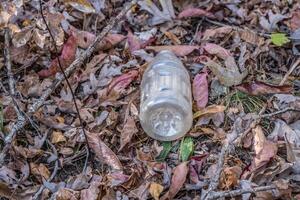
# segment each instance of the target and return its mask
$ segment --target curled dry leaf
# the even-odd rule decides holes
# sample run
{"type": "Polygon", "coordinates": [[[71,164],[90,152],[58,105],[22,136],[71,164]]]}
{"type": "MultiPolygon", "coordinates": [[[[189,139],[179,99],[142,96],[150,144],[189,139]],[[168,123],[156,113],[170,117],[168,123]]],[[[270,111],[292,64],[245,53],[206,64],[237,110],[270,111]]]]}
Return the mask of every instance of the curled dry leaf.
{"type": "Polygon", "coordinates": [[[213,38],[223,37],[228,34],[232,32],[233,28],[229,26],[225,26],[223,27],[212,29],[206,29],[204,33],[203,34],[203,38],[201,39],[206,40],[213,38]]]}
{"type": "Polygon", "coordinates": [[[122,150],[125,146],[126,145],[130,142],[134,134],[138,132],[138,130],[135,123],[134,118],[131,116],[127,116],[125,119],[125,124],[121,132],[121,138],[120,143],[121,145],[119,150],[122,150]]]}
{"type": "Polygon", "coordinates": [[[206,43],[203,47],[208,53],[212,55],[216,55],[218,57],[223,59],[224,60],[229,57],[233,55],[227,50],[219,45],[212,43],[206,43]]]}
{"type": "Polygon", "coordinates": [[[169,190],[162,198],[162,200],[171,199],[173,199],[178,192],[182,187],[184,184],[186,180],[186,177],[188,173],[188,162],[183,162],[176,166],[173,172],[172,178],[171,180],[171,184],[169,190]]]}
{"type": "Polygon", "coordinates": [[[253,141],[253,145],[255,153],[255,157],[253,159],[250,167],[250,171],[252,171],[252,172],[258,169],[268,163],[277,153],[277,146],[276,144],[272,142],[267,140],[265,136],[261,127],[259,126],[258,126],[252,130],[254,135],[253,141]]]}
{"type": "Polygon", "coordinates": [[[236,86],[237,89],[243,92],[247,93],[251,95],[261,95],[270,94],[287,93],[291,93],[293,89],[292,86],[285,85],[281,86],[276,86],[267,84],[262,82],[256,81],[249,83],[244,83],[240,85],[236,86]]]}
{"type": "Polygon", "coordinates": [[[197,102],[197,108],[199,109],[203,108],[207,105],[208,101],[208,88],[207,77],[207,73],[205,72],[206,73],[201,73],[196,75],[193,81],[192,89],[193,93],[194,100],[197,102]]]}
{"type": "Polygon", "coordinates": [[[198,46],[186,45],[174,45],[172,46],[147,46],[146,49],[149,50],[154,50],[155,52],[159,52],[164,50],[168,50],[173,52],[175,55],[180,56],[185,56],[193,52],[195,50],[200,48],[198,46]]]}
{"type": "Polygon", "coordinates": [[[89,143],[90,147],[94,152],[96,155],[96,157],[99,161],[104,163],[111,167],[114,170],[122,170],[122,165],[115,153],[106,145],[96,133],[87,132],[87,139],[89,143]]]}
{"type": "MultiPolygon", "coordinates": [[[[60,62],[62,66],[63,69],[68,67],[75,59],[76,52],[77,48],[76,38],[75,37],[71,35],[68,39],[66,43],[64,44],[61,55],[59,56],[60,62]]],[[[49,77],[54,75],[58,72],[60,71],[58,60],[58,58],[55,58],[51,63],[48,69],[45,69],[38,72],[38,75],[43,78],[49,77]]]]}
{"type": "Polygon", "coordinates": [[[242,173],[242,171],[241,167],[237,166],[232,166],[234,167],[226,167],[223,171],[220,180],[220,187],[223,189],[228,189],[237,186],[238,182],[239,179],[242,173]]]}
{"type": "Polygon", "coordinates": [[[191,17],[203,17],[203,16],[213,19],[217,18],[210,12],[199,8],[188,8],[184,10],[179,13],[178,18],[181,19],[191,17]]]}

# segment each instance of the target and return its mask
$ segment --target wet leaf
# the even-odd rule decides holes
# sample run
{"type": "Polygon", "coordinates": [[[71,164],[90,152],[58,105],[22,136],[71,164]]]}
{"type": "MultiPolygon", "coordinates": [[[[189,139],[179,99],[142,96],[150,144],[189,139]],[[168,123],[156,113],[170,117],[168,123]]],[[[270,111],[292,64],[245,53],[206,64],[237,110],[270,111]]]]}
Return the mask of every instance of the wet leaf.
{"type": "Polygon", "coordinates": [[[159,200],[159,197],[161,193],[163,190],[163,186],[157,183],[153,182],[150,184],[150,186],[149,191],[151,195],[155,200],[159,200]]]}
{"type": "Polygon", "coordinates": [[[225,110],[225,106],[219,105],[211,105],[203,109],[198,111],[195,113],[194,114],[193,118],[197,118],[203,116],[207,114],[213,114],[217,113],[222,112],[225,110]]]}
{"type": "Polygon", "coordinates": [[[94,13],[95,11],[95,10],[92,6],[88,0],[64,0],[65,3],[70,5],[74,8],[82,12],[87,13],[94,13]]]}
{"type": "Polygon", "coordinates": [[[99,136],[95,133],[88,132],[87,134],[87,138],[91,149],[93,150],[96,155],[96,157],[99,161],[104,163],[111,167],[114,170],[122,170],[123,167],[118,158],[112,150],[103,142],[99,136]]]}
{"type": "Polygon", "coordinates": [[[194,150],[194,143],[192,138],[190,137],[185,137],[187,138],[183,138],[181,142],[180,149],[180,158],[182,162],[187,161],[192,154],[194,150]]]}
{"type": "Polygon", "coordinates": [[[285,33],[272,33],[271,35],[271,39],[272,43],[276,45],[277,46],[281,46],[289,42],[290,41],[287,37],[285,33]]]}
{"type": "Polygon", "coordinates": [[[172,142],[168,141],[163,141],[165,142],[162,142],[163,149],[160,153],[158,157],[155,159],[158,161],[164,161],[167,157],[172,148],[172,142]]]}
{"type": "Polygon", "coordinates": [[[56,143],[65,142],[66,140],[65,136],[61,133],[63,132],[56,131],[53,131],[51,138],[51,142],[54,143],[56,143]]]}
{"type": "Polygon", "coordinates": [[[204,108],[207,105],[208,101],[208,86],[207,77],[207,73],[201,73],[196,75],[193,81],[192,88],[194,100],[195,100],[197,104],[197,108],[200,109],[204,108]]]}
{"type": "Polygon", "coordinates": [[[292,92],[293,88],[292,87],[287,85],[279,86],[275,86],[271,85],[261,82],[256,81],[254,82],[248,83],[244,83],[240,85],[236,86],[237,89],[243,92],[247,93],[251,95],[258,95],[273,94],[284,93],[288,93],[292,92]]]}
{"type": "Polygon", "coordinates": [[[188,162],[183,162],[174,168],[172,177],[171,182],[171,184],[169,190],[161,199],[164,200],[169,199],[173,199],[178,192],[182,187],[184,184],[186,180],[186,177],[188,173],[188,162]]]}
{"type": "Polygon", "coordinates": [[[200,48],[198,46],[186,45],[174,45],[172,46],[147,46],[146,49],[149,50],[154,50],[155,52],[159,52],[164,50],[168,50],[173,52],[175,55],[180,56],[185,56],[193,52],[195,50],[200,48]]]}
{"type": "Polygon", "coordinates": [[[119,151],[125,147],[131,140],[134,134],[138,132],[138,130],[135,123],[134,118],[130,116],[129,115],[126,119],[125,124],[121,132],[121,138],[120,143],[121,145],[119,151]]]}
{"type": "Polygon", "coordinates": [[[162,9],[162,11],[151,1],[153,0],[143,0],[138,2],[142,10],[145,10],[149,12],[153,17],[149,20],[149,24],[151,25],[155,25],[163,23],[167,21],[170,21],[175,18],[174,10],[172,1],[170,0],[161,0],[159,1],[161,5],[162,9]]]}
{"type": "Polygon", "coordinates": [[[202,16],[214,19],[215,17],[212,13],[202,9],[198,8],[188,8],[184,10],[179,13],[178,18],[181,19],[191,17],[204,17],[202,16]]]}

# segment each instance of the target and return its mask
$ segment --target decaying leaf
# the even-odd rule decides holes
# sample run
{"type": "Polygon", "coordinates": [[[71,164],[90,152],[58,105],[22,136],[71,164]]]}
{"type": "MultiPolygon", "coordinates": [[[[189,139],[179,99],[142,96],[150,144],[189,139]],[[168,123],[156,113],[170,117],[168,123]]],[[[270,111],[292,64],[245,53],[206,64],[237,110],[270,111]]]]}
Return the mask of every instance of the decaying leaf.
{"type": "Polygon", "coordinates": [[[255,157],[254,157],[250,167],[250,171],[252,171],[252,172],[258,169],[268,163],[277,153],[277,145],[274,143],[266,139],[266,138],[261,127],[259,126],[257,126],[253,131],[254,136],[253,141],[253,146],[255,153],[255,157]]]}
{"type": "Polygon", "coordinates": [[[188,173],[188,162],[183,162],[174,168],[172,177],[171,182],[171,184],[169,190],[161,199],[164,200],[169,199],[173,199],[178,192],[182,187],[185,181],[186,181],[186,177],[188,173]]]}
{"type": "Polygon", "coordinates": [[[234,167],[226,167],[223,171],[220,180],[220,187],[223,189],[229,189],[237,185],[238,183],[238,181],[242,173],[242,171],[241,167],[237,166],[232,166],[234,167]]]}
{"type": "Polygon", "coordinates": [[[188,8],[184,10],[179,13],[178,18],[181,19],[191,17],[203,17],[203,16],[214,19],[215,17],[211,12],[198,8],[188,8]]]}
{"type": "Polygon", "coordinates": [[[196,75],[193,81],[192,88],[194,100],[195,100],[197,104],[197,108],[200,109],[204,108],[207,105],[208,101],[208,88],[207,77],[207,73],[201,73],[196,75]]]}
{"type": "Polygon", "coordinates": [[[170,0],[161,0],[159,1],[161,5],[162,9],[162,11],[151,1],[153,0],[142,0],[144,1],[139,1],[138,3],[141,7],[141,9],[145,10],[152,14],[154,16],[149,20],[149,24],[151,25],[155,25],[163,23],[167,21],[170,21],[175,18],[174,10],[172,1],[170,0]]]}
{"type": "Polygon", "coordinates": [[[96,155],[96,157],[99,161],[104,163],[111,167],[114,170],[122,170],[123,167],[118,158],[112,150],[103,142],[99,136],[95,133],[88,132],[87,134],[87,138],[91,149],[93,150],[96,155]]]}
{"type": "Polygon", "coordinates": [[[199,48],[198,46],[186,45],[175,45],[171,46],[147,46],[146,49],[150,50],[154,50],[155,52],[159,52],[164,50],[168,50],[173,52],[175,55],[180,56],[185,56],[191,53],[195,50],[199,48]]]}
{"type": "Polygon", "coordinates": [[[151,195],[155,200],[159,200],[159,197],[161,193],[163,190],[163,186],[157,183],[153,182],[150,184],[149,191],[151,195]]]}
{"type": "Polygon", "coordinates": [[[83,200],[87,199],[92,200],[97,200],[98,198],[99,193],[100,191],[98,187],[101,185],[102,177],[98,175],[94,175],[91,181],[89,188],[82,190],[80,195],[80,199],[83,200]]]}
{"type": "Polygon", "coordinates": [[[130,116],[129,116],[124,119],[126,120],[123,128],[121,132],[121,138],[120,143],[121,145],[119,150],[123,149],[131,140],[134,134],[138,132],[138,130],[135,123],[134,118],[130,116]]]}
{"type": "Polygon", "coordinates": [[[292,92],[293,88],[292,87],[287,85],[281,86],[275,86],[271,85],[261,82],[256,81],[254,82],[248,83],[244,83],[240,85],[236,86],[237,89],[243,92],[247,93],[251,95],[258,95],[273,94],[284,93],[288,93],[292,92]]]}
{"type": "Polygon", "coordinates": [[[40,176],[47,180],[50,176],[50,172],[46,166],[40,163],[39,165],[38,165],[34,163],[30,163],[30,165],[31,173],[38,177],[40,176]]]}

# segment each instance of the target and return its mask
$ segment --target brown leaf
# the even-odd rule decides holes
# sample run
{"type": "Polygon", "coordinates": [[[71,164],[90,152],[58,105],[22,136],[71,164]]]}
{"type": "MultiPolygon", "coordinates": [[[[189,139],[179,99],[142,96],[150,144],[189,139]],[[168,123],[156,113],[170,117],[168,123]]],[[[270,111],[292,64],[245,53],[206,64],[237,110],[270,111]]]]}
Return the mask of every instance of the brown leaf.
{"type": "Polygon", "coordinates": [[[292,16],[290,21],[290,25],[293,32],[294,31],[300,28],[300,9],[295,9],[297,10],[293,11],[292,16]]]}
{"type": "Polygon", "coordinates": [[[127,39],[128,44],[130,52],[132,53],[133,52],[140,49],[141,47],[141,42],[138,37],[134,35],[131,31],[132,30],[128,30],[127,39]]]}
{"type": "Polygon", "coordinates": [[[208,53],[212,55],[216,55],[218,57],[224,59],[222,60],[227,60],[225,59],[232,56],[232,55],[229,51],[222,47],[216,44],[212,43],[206,43],[203,47],[208,53]]]}
{"type": "Polygon", "coordinates": [[[178,192],[182,187],[184,184],[186,180],[186,178],[188,171],[188,162],[185,162],[181,163],[177,166],[175,168],[173,172],[173,175],[171,180],[171,184],[169,190],[162,198],[162,200],[171,199],[173,199],[178,192]]]}
{"type": "Polygon", "coordinates": [[[150,184],[150,186],[149,191],[151,195],[155,200],[159,200],[159,197],[161,193],[163,190],[163,186],[157,183],[153,182],[150,184]]]}
{"type": "Polygon", "coordinates": [[[263,44],[264,40],[263,38],[257,35],[258,34],[254,32],[249,30],[240,30],[239,32],[241,39],[251,44],[259,46],[263,44]]]}
{"type": "Polygon", "coordinates": [[[197,108],[199,109],[203,108],[207,105],[208,101],[208,85],[207,78],[207,74],[206,72],[204,73],[200,73],[196,75],[193,81],[192,89],[193,93],[194,100],[197,102],[197,108]]]}
{"type": "Polygon", "coordinates": [[[14,150],[19,154],[21,155],[25,158],[34,158],[34,157],[42,154],[43,152],[43,150],[39,149],[31,148],[27,148],[20,146],[13,146],[14,150]]]}
{"type": "Polygon", "coordinates": [[[58,131],[53,131],[52,135],[51,136],[51,143],[52,143],[56,144],[54,143],[65,142],[66,140],[66,139],[62,132],[58,131]]]}
{"type": "Polygon", "coordinates": [[[207,114],[213,114],[221,112],[225,112],[224,111],[226,107],[221,105],[211,105],[195,113],[193,117],[196,118],[203,116],[207,114]]]}
{"type": "Polygon", "coordinates": [[[149,50],[154,50],[155,52],[159,52],[164,50],[168,50],[173,52],[175,55],[180,56],[185,56],[193,52],[195,50],[200,48],[198,46],[186,45],[174,45],[172,46],[147,46],[146,49],[149,50]]]}
{"type": "Polygon", "coordinates": [[[118,158],[115,154],[101,139],[96,133],[87,132],[87,139],[89,143],[91,149],[93,150],[96,155],[96,157],[99,161],[104,163],[110,166],[112,169],[117,170],[122,170],[122,165],[118,158]]]}
{"type": "Polygon", "coordinates": [[[228,167],[223,170],[220,180],[220,187],[223,189],[229,189],[233,187],[237,186],[239,180],[242,173],[242,171],[241,167],[237,166],[232,166],[234,167],[228,167]]]}
{"type": "Polygon", "coordinates": [[[212,29],[206,29],[204,33],[203,34],[203,38],[201,39],[206,40],[213,38],[223,37],[228,34],[232,32],[233,28],[229,26],[225,26],[223,27],[212,29]]]}
{"type": "Polygon", "coordinates": [[[37,177],[41,177],[40,176],[47,180],[47,178],[48,180],[50,176],[50,172],[46,166],[41,163],[38,165],[34,163],[30,163],[30,165],[31,173],[37,177]]]}
{"type": "Polygon", "coordinates": [[[252,130],[254,135],[253,141],[253,145],[255,153],[255,156],[250,167],[250,171],[254,171],[257,169],[258,169],[268,163],[277,153],[277,146],[276,144],[272,142],[267,140],[265,136],[261,127],[259,126],[256,127],[256,128],[252,130]]]}
{"type": "Polygon", "coordinates": [[[64,0],[64,3],[71,5],[72,7],[82,12],[87,13],[94,13],[95,11],[95,10],[92,6],[88,0],[64,0]]]}
{"type": "Polygon", "coordinates": [[[130,142],[133,135],[138,132],[138,130],[135,123],[134,118],[130,116],[129,115],[126,119],[125,124],[121,132],[121,138],[120,143],[121,145],[119,151],[124,148],[124,146],[128,144],[130,142]]]}
{"type": "Polygon", "coordinates": [[[56,194],[56,200],[78,200],[80,195],[80,192],[79,191],[75,191],[67,188],[62,188],[58,190],[56,194]]]}
{"type": "Polygon", "coordinates": [[[181,19],[191,17],[201,17],[203,16],[213,19],[217,18],[210,12],[199,8],[188,8],[184,10],[179,13],[178,18],[181,19]]]}
{"type": "Polygon", "coordinates": [[[284,93],[288,93],[292,92],[293,89],[292,86],[285,85],[281,86],[277,86],[271,85],[261,82],[256,81],[254,82],[248,83],[244,83],[240,85],[236,86],[237,89],[243,92],[247,93],[251,95],[260,95],[271,94],[284,93]]]}

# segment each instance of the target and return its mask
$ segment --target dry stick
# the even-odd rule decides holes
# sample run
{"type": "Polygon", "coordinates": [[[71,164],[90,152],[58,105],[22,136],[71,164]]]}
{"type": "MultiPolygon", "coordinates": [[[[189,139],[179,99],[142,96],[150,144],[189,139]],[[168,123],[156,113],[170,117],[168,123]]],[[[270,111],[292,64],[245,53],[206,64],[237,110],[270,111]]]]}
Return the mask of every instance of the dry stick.
{"type": "Polygon", "coordinates": [[[272,117],[272,116],[284,113],[290,111],[300,112],[300,109],[292,108],[293,107],[289,107],[285,108],[281,110],[273,112],[268,114],[258,115],[258,118],[265,118],[272,117]]]}
{"type": "Polygon", "coordinates": [[[228,197],[232,197],[237,196],[248,193],[254,193],[262,191],[271,190],[276,189],[276,187],[271,185],[272,186],[263,186],[252,188],[239,189],[235,190],[229,191],[216,192],[211,195],[207,198],[209,200],[221,198],[228,197]]]}
{"type": "MultiPolygon", "coordinates": [[[[136,4],[136,0],[133,0],[128,7],[125,7],[115,18],[111,19],[107,25],[95,39],[93,42],[84,53],[79,56],[65,71],[65,75],[68,77],[74,70],[82,65],[86,59],[90,57],[93,53],[95,51],[96,47],[109,32],[114,26],[116,23],[120,22],[122,18],[127,12],[130,8],[136,4]]],[[[38,100],[30,106],[28,110],[28,114],[29,116],[34,114],[43,105],[45,101],[56,88],[61,84],[65,77],[61,74],[57,74],[55,79],[50,87],[46,89],[38,100]]],[[[2,166],[4,161],[4,158],[6,154],[9,149],[13,138],[17,132],[25,126],[26,122],[24,119],[24,121],[18,120],[18,121],[14,123],[10,132],[6,138],[5,137],[6,144],[0,155],[0,166],[2,166]]]]}
{"type": "Polygon", "coordinates": [[[300,63],[300,56],[285,75],[279,85],[281,85],[279,86],[283,85],[288,78],[289,76],[300,63]]]}
{"type": "MultiPolygon", "coordinates": [[[[81,128],[85,138],[85,140],[87,147],[87,154],[85,163],[83,168],[83,172],[85,172],[87,167],[88,159],[89,161],[90,150],[90,146],[88,142],[86,133],[83,125],[83,121],[80,114],[79,109],[77,104],[75,95],[67,76],[66,75],[62,66],[59,55],[57,58],[59,67],[62,74],[63,74],[64,78],[66,81],[67,85],[70,90],[72,97],[73,102],[75,106],[76,111],[78,116],[81,128]]],[[[55,53],[58,54],[58,49],[53,35],[48,25],[43,13],[42,2],[42,0],[39,0],[40,8],[40,12],[44,23],[50,35],[53,44],[55,49],[55,53]]]]}

